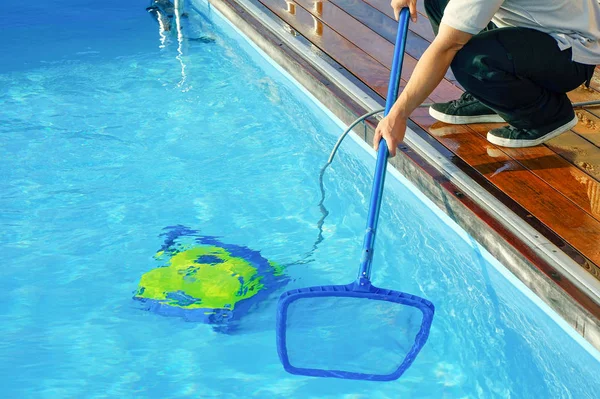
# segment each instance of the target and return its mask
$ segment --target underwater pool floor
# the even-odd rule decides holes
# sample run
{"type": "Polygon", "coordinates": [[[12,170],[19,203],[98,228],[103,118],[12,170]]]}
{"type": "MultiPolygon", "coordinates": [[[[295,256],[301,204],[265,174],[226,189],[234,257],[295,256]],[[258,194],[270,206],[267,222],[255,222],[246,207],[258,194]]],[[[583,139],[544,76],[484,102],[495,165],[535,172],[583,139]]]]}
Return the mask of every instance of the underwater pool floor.
{"type": "MultiPolygon", "coordinates": [[[[113,2],[103,5],[89,4],[84,15],[102,15],[107,8],[118,11],[116,20],[85,19],[75,41],[41,34],[38,45],[58,49],[33,61],[9,36],[0,49],[16,56],[0,70],[0,188],[1,246],[9,264],[0,271],[0,361],[3,398],[201,397],[340,398],[520,397],[593,398],[599,387],[595,377],[600,370],[599,355],[467,236],[459,233],[400,177],[387,179],[374,264],[374,283],[425,297],[437,306],[429,342],[402,379],[385,384],[291,376],[283,370],[276,353],[274,323],[277,296],[285,290],[309,285],[348,283],[356,276],[374,163],[372,157],[357,141],[347,141],[325,177],[325,207],[328,213],[321,228],[319,172],[343,126],[262,56],[214,12],[202,7],[203,16],[189,15],[215,38],[214,43],[178,42],[173,35],[161,39],[154,21],[142,12],[147,2],[113,2]],[[234,330],[225,333],[208,324],[150,312],[134,299],[143,275],[164,265],[160,255],[176,225],[185,227],[179,239],[215,236],[222,247],[246,248],[280,269],[286,277],[240,317],[234,330]],[[106,32],[106,26],[136,32],[135,39],[116,41],[106,32]]],[[[67,2],[51,7],[42,2],[28,5],[38,12],[37,30],[55,31],[53,15],[79,15],[84,11],[67,2]]],[[[384,326],[364,325],[364,333],[384,326]]]]}

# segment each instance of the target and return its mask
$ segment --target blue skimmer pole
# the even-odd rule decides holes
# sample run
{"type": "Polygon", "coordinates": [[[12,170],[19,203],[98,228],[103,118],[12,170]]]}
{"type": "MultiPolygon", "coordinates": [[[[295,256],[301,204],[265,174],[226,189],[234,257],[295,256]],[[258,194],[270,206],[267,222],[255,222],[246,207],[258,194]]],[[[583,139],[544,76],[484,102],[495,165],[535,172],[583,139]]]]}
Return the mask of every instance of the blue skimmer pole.
{"type": "MultiPolygon", "coordinates": [[[[281,294],[278,305],[276,325],[278,354],[285,370],[293,374],[309,376],[378,381],[389,381],[399,378],[411,365],[427,341],[435,310],[434,305],[426,299],[400,291],[378,288],[370,282],[372,256],[384,182],[387,161],[389,153],[385,140],[380,140],[377,161],[359,273],[358,278],[349,284],[317,286],[293,289],[281,294]],[[406,352],[406,356],[400,356],[405,348],[401,349],[396,345],[391,345],[389,351],[402,362],[394,365],[393,369],[375,372],[365,365],[365,370],[345,370],[341,367],[323,368],[314,367],[311,361],[306,363],[290,358],[288,347],[288,325],[290,305],[295,304],[292,313],[296,315],[295,326],[303,326],[302,317],[315,311],[311,305],[302,305],[304,300],[310,299],[319,301],[334,300],[329,308],[335,318],[336,302],[347,298],[368,299],[371,306],[382,300],[387,304],[395,304],[404,309],[418,309],[422,315],[421,325],[414,337],[414,343],[406,352]]],[[[409,17],[408,9],[404,8],[400,14],[396,43],[386,104],[385,115],[387,115],[398,96],[400,77],[409,17]]],[[[300,353],[308,353],[311,358],[320,358],[330,356],[326,353],[311,353],[311,347],[300,353]]],[[[298,346],[299,341],[294,341],[291,345],[298,346]]],[[[363,350],[368,351],[368,344],[363,350]]],[[[294,352],[294,357],[300,352],[294,352]]]]}
{"type": "MultiPolygon", "coordinates": [[[[382,138],[379,144],[375,174],[371,197],[366,230],[363,244],[363,248],[357,284],[360,288],[368,289],[371,284],[370,280],[372,259],[377,226],[385,180],[387,162],[389,154],[386,141],[382,138]]],[[[389,84],[384,115],[387,116],[398,96],[403,59],[409,22],[409,12],[408,8],[403,8],[400,13],[399,23],[389,84]]]]}

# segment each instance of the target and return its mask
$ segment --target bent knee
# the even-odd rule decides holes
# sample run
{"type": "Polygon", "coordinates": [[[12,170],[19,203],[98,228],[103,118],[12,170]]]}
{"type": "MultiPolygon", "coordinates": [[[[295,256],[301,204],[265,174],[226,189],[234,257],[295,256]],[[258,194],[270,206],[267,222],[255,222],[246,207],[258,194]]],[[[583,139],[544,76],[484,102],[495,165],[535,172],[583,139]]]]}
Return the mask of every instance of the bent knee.
{"type": "Polygon", "coordinates": [[[488,80],[493,79],[496,74],[500,72],[504,73],[513,71],[513,65],[505,50],[498,47],[498,42],[490,34],[487,38],[473,37],[462,49],[458,51],[451,64],[452,70],[457,79],[460,83],[468,77],[473,77],[479,80],[488,80]]]}

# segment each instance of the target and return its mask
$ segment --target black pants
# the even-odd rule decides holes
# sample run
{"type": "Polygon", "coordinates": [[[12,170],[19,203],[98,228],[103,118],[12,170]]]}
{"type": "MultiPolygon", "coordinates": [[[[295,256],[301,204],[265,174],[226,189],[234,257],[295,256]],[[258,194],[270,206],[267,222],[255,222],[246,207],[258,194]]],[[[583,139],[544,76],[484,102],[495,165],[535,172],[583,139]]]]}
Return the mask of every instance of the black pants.
{"type": "MultiPolygon", "coordinates": [[[[571,60],[571,49],[560,50],[556,41],[550,35],[533,29],[523,28],[496,28],[491,22],[487,28],[472,38],[457,54],[451,65],[451,69],[459,83],[478,100],[496,112],[510,124],[518,128],[538,128],[561,121],[568,122],[574,117],[574,111],[566,93],[589,81],[594,71],[595,66],[578,63],[571,60]]],[[[426,11],[436,35],[446,6],[449,0],[424,0],[426,11]]]]}

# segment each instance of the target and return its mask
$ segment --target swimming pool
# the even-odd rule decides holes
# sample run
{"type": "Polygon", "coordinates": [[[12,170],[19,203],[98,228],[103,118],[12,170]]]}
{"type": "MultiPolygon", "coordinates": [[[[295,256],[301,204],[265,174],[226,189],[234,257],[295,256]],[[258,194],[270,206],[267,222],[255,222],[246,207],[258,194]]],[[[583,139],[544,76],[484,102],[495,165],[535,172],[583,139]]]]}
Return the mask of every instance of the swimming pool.
{"type": "Polygon", "coordinates": [[[165,241],[161,235],[168,226],[183,225],[233,245],[248,247],[281,266],[303,260],[319,236],[319,172],[342,127],[212,11],[202,10],[213,25],[202,19],[216,43],[188,41],[182,47],[173,36],[161,40],[155,23],[144,11],[147,1],[90,1],[20,2],[8,0],[0,73],[0,221],[0,240],[5,258],[0,285],[0,388],[3,398],[199,397],[336,398],[460,398],[464,397],[565,398],[594,398],[600,387],[598,354],[436,210],[400,177],[387,179],[374,263],[374,283],[423,296],[437,305],[430,339],[409,371],[398,381],[383,384],[298,377],[284,373],[277,357],[273,331],[277,294],[287,288],[352,281],[358,264],[374,161],[360,143],[348,141],[325,176],[327,217],[322,241],[306,263],[286,268],[291,281],[245,317],[240,332],[226,336],[208,326],[142,311],[132,299],[141,275],[158,265],[152,257],[165,241]]]}

